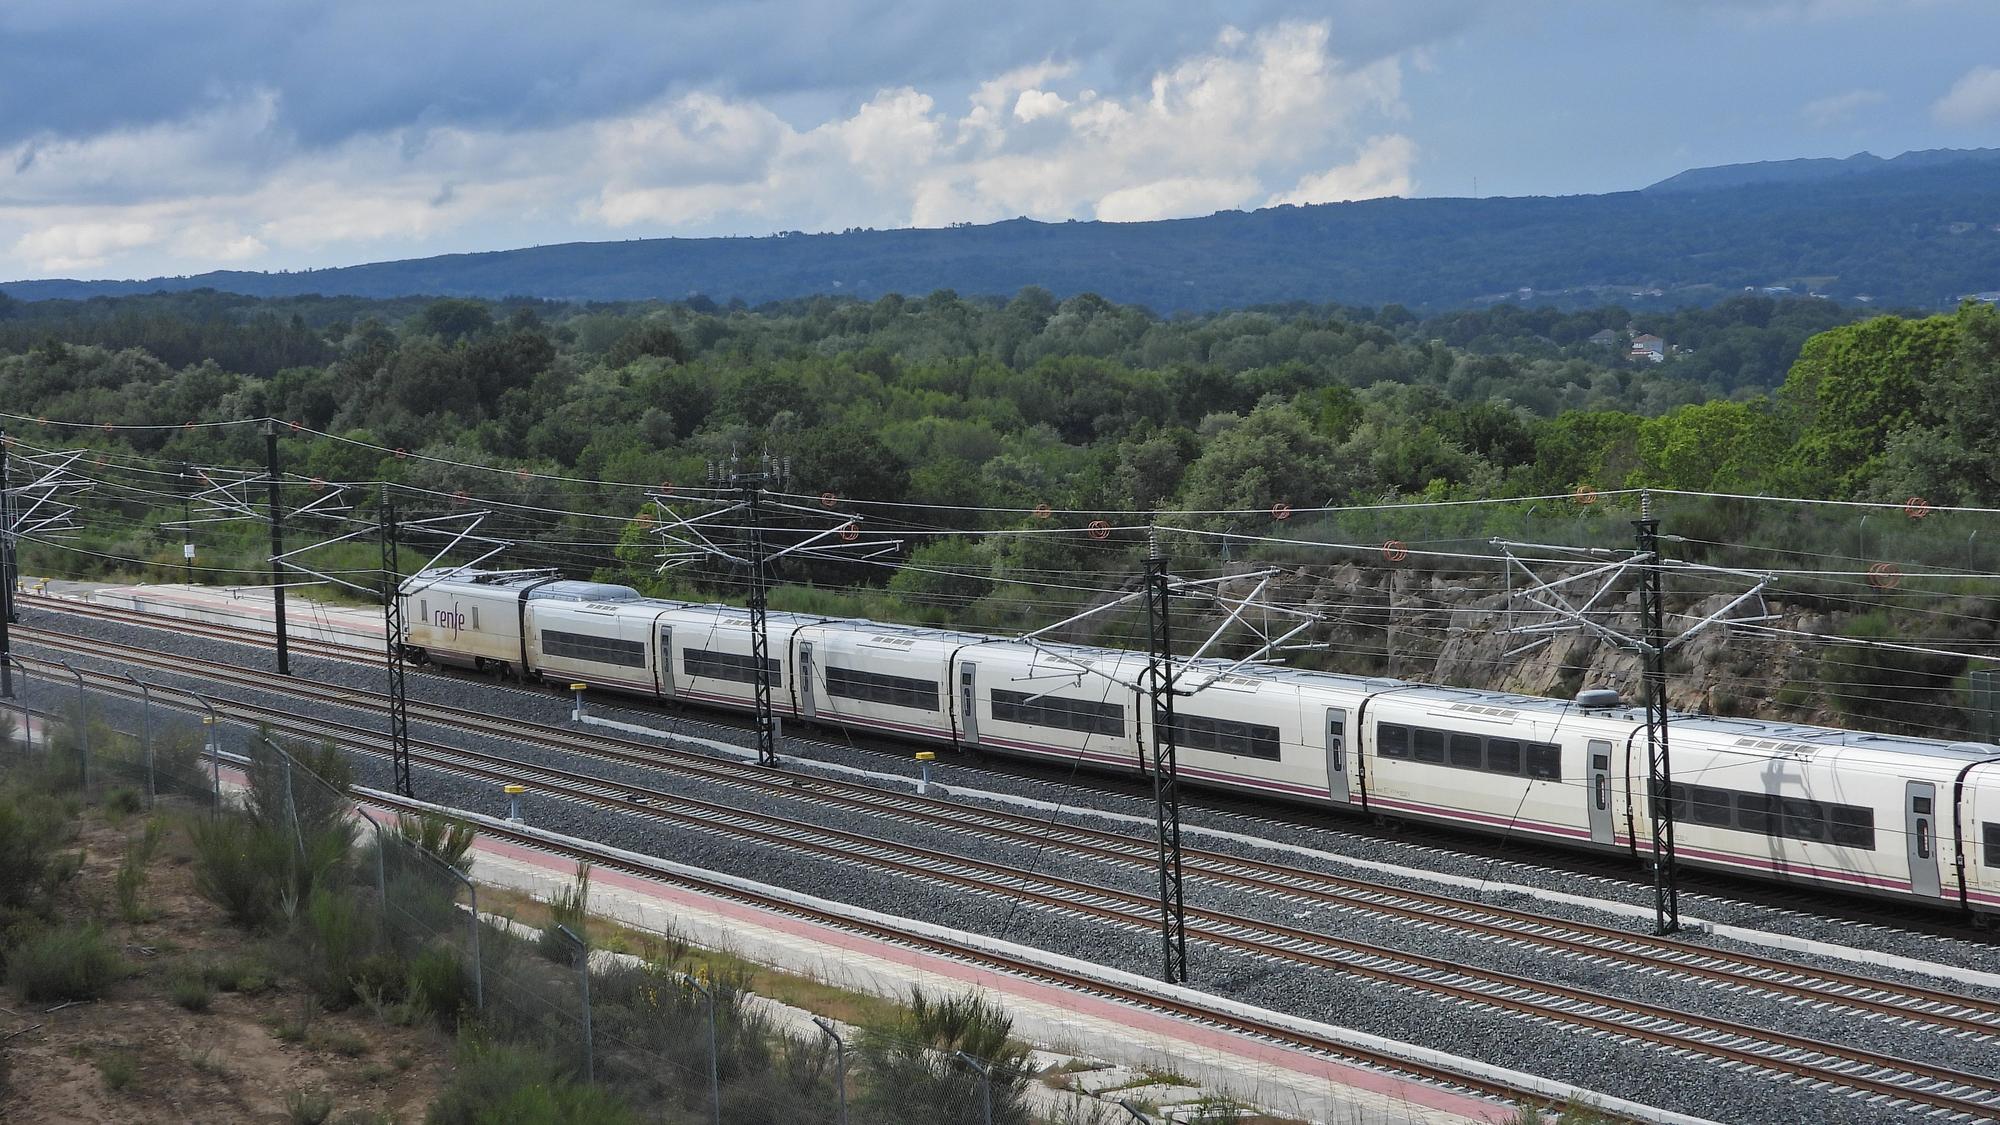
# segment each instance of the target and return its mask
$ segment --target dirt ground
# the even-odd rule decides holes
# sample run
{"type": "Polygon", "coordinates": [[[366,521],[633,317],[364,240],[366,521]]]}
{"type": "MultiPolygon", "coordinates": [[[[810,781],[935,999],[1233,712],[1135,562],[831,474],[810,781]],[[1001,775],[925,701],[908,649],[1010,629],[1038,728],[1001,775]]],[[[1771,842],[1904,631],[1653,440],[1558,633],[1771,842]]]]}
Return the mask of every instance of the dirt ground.
{"type": "Polygon", "coordinates": [[[220,910],[194,893],[185,834],[176,823],[166,831],[140,899],[152,917],[133,926],[121,921],[112,884],[129,838],[144,830],[144,814],[111,825],[97,808],[85,812],[85,868],[65,894],[59,913],[65,920],[99,919],[135,971],[100,1000],[68,1006],[26,1003],[10,988],[0,1005],[0,1122],[16,1125],[177,1122],[291,1122],[288,1096],[320,1094],[331,1099],[330,1122],[421,1121],[449,1062],[451,1042],[435,1029],[391,1026],[360,1005],[338,1013],[323,1012],[308,996],[283,979],[258,993],[216,991],[205,1014],[177,1006],[168,989],[174,976],[207,965],[250,966],[249,977],[277,976],[271,949],[230,926],[220,910]]]}

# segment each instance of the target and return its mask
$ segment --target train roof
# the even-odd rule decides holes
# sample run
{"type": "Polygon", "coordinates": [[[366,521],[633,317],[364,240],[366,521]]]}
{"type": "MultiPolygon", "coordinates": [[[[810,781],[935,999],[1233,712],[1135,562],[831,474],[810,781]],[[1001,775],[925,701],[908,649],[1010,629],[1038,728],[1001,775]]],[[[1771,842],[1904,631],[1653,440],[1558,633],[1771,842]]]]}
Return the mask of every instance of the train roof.
{"type": "Polygon", "coordinates": [[[2000,757],[2000,746],[1980,742],[1944,740],[1911,735],[1889,734],[1712,715],[1674,715],[1672,729],[1700,734],[1719,743],[1733,744],[1745,750],[1805,757],[1821,750],[1849,748],[1962,762],[1976,762],[2000,757]]]}

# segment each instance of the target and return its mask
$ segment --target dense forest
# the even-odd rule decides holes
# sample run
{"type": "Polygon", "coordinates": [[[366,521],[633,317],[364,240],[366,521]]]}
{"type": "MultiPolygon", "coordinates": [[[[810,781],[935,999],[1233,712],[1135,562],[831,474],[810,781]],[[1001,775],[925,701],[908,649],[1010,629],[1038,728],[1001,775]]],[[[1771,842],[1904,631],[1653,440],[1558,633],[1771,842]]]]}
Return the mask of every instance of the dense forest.
{"type": "Polygon", "coordinates": [[[1002,295],[1041,285],[1063,298],[1088,292],[1162,312],[1207,311],[1289,300],[1375,305],[1395,302],[1427,312],[1507,301],[1584,308],[1617,302],[1659,309],[1716,302],[1751,288],[1779,287],[1940,311],[1964,294],[2000,290],[2000,152],[1975,150],[1880,162],[1865,174],[1757,178],[1729,170],[1644,191],[1562,197],[1376,199],[1142,223],[1009,221],[952,228],[791,232],[760,238],[656,239],[558,245],[285,273],[224,272],[132,282],[22,281],[4,286],[17,299],[70,298],[206,288],[263,296],[341,293],[377,297],[423,294],[493,298],[521,295],[568,300],[680,299],[696,293],[755,304],[831,292],[863,298],[951,289],[970,295],[1002,295]]]}
{"type": "MultiPolygon", "coordinates": [[[[1047,621],[1130,576],[1144,536],[1124,531],[1100,543],[1080,534],[980,534],[1037,526],[1044,504],[1062,514],[1045,527],[1078,529],[1096,513],[1120,528],[1145,523],[1146,512],[1207,535],[1246,536],[1233,545],[1322,575],[1339,558],[1258,542],[1276,507],[1558,497],[1538,518],[1534,503],[1397,510],[1393,526],[1319,516],[1315,533],[1377,543],[1481,544],[1553,512],[1583,532],[1630,544],[1629,511],[1601,504],[1580,524],[1570,498],[1623,488],[2000,507],[2000,309],[1971,301],[1950,315],[1873,317],[1813,300],[1739,298],[1706,310],[1497,309],[1418,317],[1405,309],[1294,305],[1166,319],[1089,295],[1061,300],[1032,288],[1009,299],[964,299],[952,293],[771,303],[756,310],[701,301],[587,306],[520,300],[251,299],[210,292],[0,304],[0,398],[17,455],[51,447],[98,451],[79,468],[95,482],[72,536],[27,544],[29,573],[180,575],[181,496],[256,471],[265,451],[261,425],[201,425],[238,419],[279,419],[295,508],[308,499],[307,480],[407,484],[416,513],[495,507],[491,531],[524,541],[510,558],[690,596],[735,596],[730,578],[713,572],[657,570],[658,545],[631,519],[666,482],[700,486],[711,464],[768,452],[790,461],[789,489],[810,503],[823,492],[898,539],[897,564],[791,566],[779,603],[800,609],[1007,627],[1047,621]],[[1634,334],[1673,341],[1661,362],[1627,358],[1634,334]]],[[[1863,567],[1936,549],[1931,562],[1960,572],[1980,564],[1978,530],[1787,508],[1782,518],[1727,498],[1673,516],[1677,554],[1726,565],[1863,567]]],[[[224,583],[265,581],[260,525],[243,522],[198,525],[202,564],[185,573],[224,583]]],[[[1910,676],[1924,691],[1962,697],[1962,660],[1877,661],[1866,678],[1895,688],[1867,705],[1877,718],[1911,699],[1910,676]]],[[[1993,607],[1976,597],[1939,620],[1925,640],[1948,645],[1992,633],[1993,607]]],[[[1859,580],[1792,581],[1793,603],[1858,615],[1859,580]]],[[[1868,636],[1911,636],[1938,621],[1854,616],[1868,636]]],[[[1227,566],[1233,541],[1171,547],[1196,567],[1227,566]]],[[[354,545],[321,565],[371,574],[372,546],[354,545]]],[[[300,540],[351,529],[302,519],[300,540]]],[[[1432,573],[1436,605],[1459,580],[1432,573]]]]}
{"type": "MultiPolygon", "coordinates": [[[[214,293],[0,304],[0,387],[17,415],[170,429],[121,437],[142,453],[210,464],[244,459],[224,432],[172,430],[185,421],[274,416],[366,444],[314,444],[306,464],[314,476],[354,480],[416,470],[424,462],[376,464],[366,445],[618,481],[690,480],[731,450],[782,449],[799,463],[802,488],[918,505],[1140,510],[1158,506],[1215,509],[1412,495],[1525,495],[1641,483],[1687,488],[1826,484],[1813,467],[1754,445],[1717,460],[1684,452],[1738,430],[1787,446],[1813,394],[1806,375],[1839,340],[1893,331],[1933,335],[1980,314],[1924,321],[1885,317],[1828,337],[1855,314],[1825,301],[1738,298],[1715,307],[1659,314],[1503,308],[1419,318],[1403,309],[1291,306],[1166,319],[1087,295],[1062,301],[1033,288],[1007,300],[965,300],[949,292],[868,302],[823,298],[728,310],[705,302],[580,307],[532,301],[301,299],[262,301],[214,293]],[[1673,341],[1665,363],[1628,360],[1628,337],[1645,332],[1673,341]],[[1247,476],[1232,464],[1268,447],[1274,460],[1247,476]]],[[[1884,451],[1838,481],[1852,495],[1903,487],[1916,462],[1884,451]]]]}

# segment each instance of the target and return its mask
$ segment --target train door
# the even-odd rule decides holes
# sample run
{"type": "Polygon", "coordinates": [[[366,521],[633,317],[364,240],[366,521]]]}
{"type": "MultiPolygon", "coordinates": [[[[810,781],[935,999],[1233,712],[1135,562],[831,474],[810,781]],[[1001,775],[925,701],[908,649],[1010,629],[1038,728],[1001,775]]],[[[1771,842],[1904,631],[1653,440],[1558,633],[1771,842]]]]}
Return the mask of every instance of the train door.
{"type": "Polygon", "coordinates": [[[1347,772],[1346,718],[1348,714],[1344,708],[1327,708],[1325,719],[1325,744],[1329,797],[1335,803],[1346,804],[1350,803],[1350,792],[1347,772]]]}
{"type": "Polygon", "coordinates": [[[801,716],[808,720],[816,719],[816,705],[814,691],[815,674],[814,659],[814,641],[800,641],[799,646],[797,689],[801,716]]]}
{"type": "Polygon", "coordinates": [[[1609,741],[1593,740],[1588,743],[1588,815],[1592,842],[1609,845],[1614,842],[1613,812],[1611,798],[1611,769],[1612,745],[1609,741]]]}
{"type": "Polygon", "coordinates": [[[677,695],[674,682],[673,665],[672,625],[662,624],[658,628],[657,673],[658,685],[661,696],[667,699],[674,699],[677,695]]]}
{"type": "Polygon", "coordinates": [[[976,699],[976,664],[964,662],[959,665],[958,692],[958,727],[961,744],[975,747],[979,745],[976,699]]]}
{"type": "Polygon", "coordinates": [[[1935,786],[1930,783],[1911,781],[1906,783],[1906,844],[1909,858],[1911,889],[1914,894],[1932,897],[1939,896],[1941,891],[1936,839],[1935,786]]]}

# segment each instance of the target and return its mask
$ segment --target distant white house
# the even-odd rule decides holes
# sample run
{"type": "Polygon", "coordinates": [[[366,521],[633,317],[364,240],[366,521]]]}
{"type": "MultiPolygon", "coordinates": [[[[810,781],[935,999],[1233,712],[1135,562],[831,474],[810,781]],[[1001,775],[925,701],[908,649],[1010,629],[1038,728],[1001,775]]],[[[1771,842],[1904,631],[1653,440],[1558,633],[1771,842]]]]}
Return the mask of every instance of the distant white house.
{"type": "Polygon", "coordinates": [[[1649,334],[1642,334],[1632,338],[1628,358],[1654,363],[1663,363],[1669,351],[1668,343],[1658,336],[1649,334]]]}

